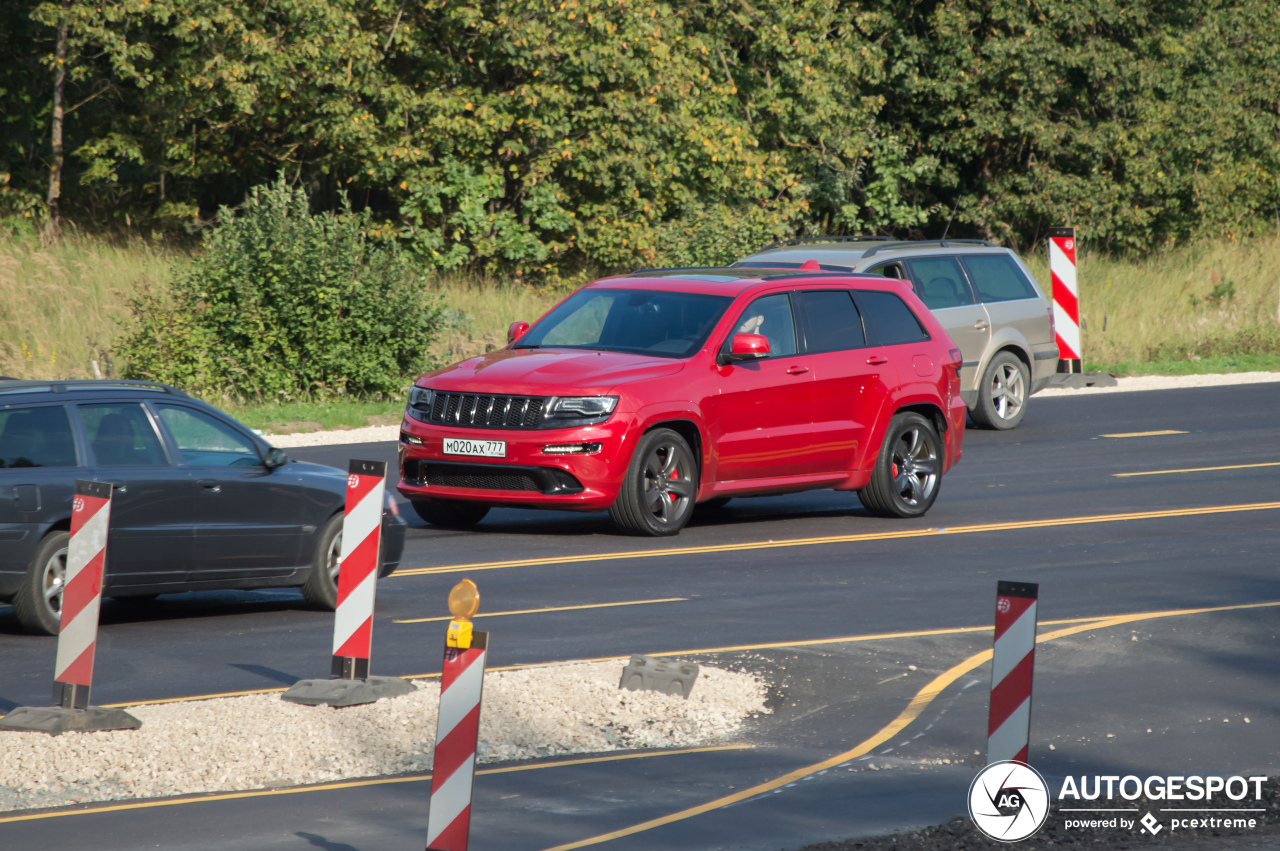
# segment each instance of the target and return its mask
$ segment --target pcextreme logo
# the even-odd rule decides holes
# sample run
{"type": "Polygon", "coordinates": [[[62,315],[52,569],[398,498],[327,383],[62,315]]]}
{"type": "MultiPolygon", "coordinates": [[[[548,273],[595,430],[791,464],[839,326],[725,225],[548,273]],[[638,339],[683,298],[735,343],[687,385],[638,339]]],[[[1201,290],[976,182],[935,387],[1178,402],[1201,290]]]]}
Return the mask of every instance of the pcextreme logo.
{"type": "Polygon", "coordinates": [[[969,813],[976,826],[990,838],[1005,842],[1016,842],[1032,836],[1043,826],[1049,813],[1050,801],[1047,784],[1039,772],[1024,763],[1012,761],[1002,761],[988,765],[976,776],[971,784],[968,801],[969,813]]]}

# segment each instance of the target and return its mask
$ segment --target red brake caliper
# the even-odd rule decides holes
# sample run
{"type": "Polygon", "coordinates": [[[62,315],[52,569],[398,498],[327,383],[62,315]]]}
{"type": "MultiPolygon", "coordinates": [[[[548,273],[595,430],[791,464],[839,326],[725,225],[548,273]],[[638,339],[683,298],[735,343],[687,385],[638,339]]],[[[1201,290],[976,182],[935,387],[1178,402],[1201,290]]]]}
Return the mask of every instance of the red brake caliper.
{"type": "Polygon", "coordinates": [[[892,465],[892,478],[897,478],[898,474],[898,467],[895,462],[892,465]]]}
{"type": "MultiPolygon", "coordinates": [[[[678,478],[678,470],[673,469],[670,479],[678,478]]],[[[669,497],[671,501],[676,501],[678,496],[674,493],[669,493],[669,497]]]]}

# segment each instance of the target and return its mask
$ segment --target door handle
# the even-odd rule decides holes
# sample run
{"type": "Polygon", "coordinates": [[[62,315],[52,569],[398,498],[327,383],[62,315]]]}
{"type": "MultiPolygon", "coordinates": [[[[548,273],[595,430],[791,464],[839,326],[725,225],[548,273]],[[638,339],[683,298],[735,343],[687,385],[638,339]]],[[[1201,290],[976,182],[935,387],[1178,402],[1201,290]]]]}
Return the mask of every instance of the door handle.
{"type": "Polygon", "coordinates": [[[791,375],[797,375],[806,373],[809,371],[809,367],[800,365],[793,365],[787,369],[787,373],[791,375]]]}
{"type": "Polygon", "coordinates": [[[112,491],[115,493],[127,494],[128,490],[127,485],[122,482],[113,481],[109,483],[112,485],[112,491]]]}
{"type": "Polygon", "coordinates": [[[207,492],[214,494],[219,494],[221,491],[221,485],[215,480],[199,480],[198,482],[203,488],[207,492]]]}
{"type": "Polygon", "coordinates": [[[974,324],[974,328],[977,330],[982,330],[988,327],[988,322],[982,319],[978,319],[974,324]]]}
{"type": "Polygon", "coordinates": [[[887,363],[889,360],[886,356],[880,355],[873,355],[868,357],[867,362],[870,365],[879,365],[887,363]]]}

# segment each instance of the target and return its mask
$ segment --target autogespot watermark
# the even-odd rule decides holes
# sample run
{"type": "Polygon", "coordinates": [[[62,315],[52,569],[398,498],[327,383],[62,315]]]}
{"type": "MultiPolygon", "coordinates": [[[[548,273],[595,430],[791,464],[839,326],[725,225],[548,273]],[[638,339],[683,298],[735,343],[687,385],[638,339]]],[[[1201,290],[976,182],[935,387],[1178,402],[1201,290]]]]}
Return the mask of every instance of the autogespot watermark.
{"type": "MultiPolygon", "coordinates": [[[[1109,829],[1127,830],[1153,837],[1168,828],[1171,832],[1194,830],[1255,829],[1266,808],[1262,805],[1265,776],[1118,776],[1065,776],[1056,798],[1065,831],[1109,829]],[[1148,811],[1132,805],[1141,800],[1148,811]]],[[[1019,762],[1002,762],[990,764],[975,777],[969,792],[969,812],[976,826],[990,838],[1014,843],[1034,835],[1047,820],[1051,804],[1047,784],[1037,771],[1019,762]]]]}

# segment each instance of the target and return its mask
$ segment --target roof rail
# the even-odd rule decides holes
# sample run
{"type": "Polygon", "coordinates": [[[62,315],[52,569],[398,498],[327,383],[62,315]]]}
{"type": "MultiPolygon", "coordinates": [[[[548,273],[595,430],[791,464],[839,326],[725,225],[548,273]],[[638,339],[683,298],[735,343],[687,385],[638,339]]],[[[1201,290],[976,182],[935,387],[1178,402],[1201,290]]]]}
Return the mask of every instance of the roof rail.
{"type": "Polygon", "coordinates": [[[895,237],[879,235],[853,235],[849,236],[827,236],[803,238],[793,238],[774,242],[758,250],[767,251],[778,247],[825,242],[848,242],[871,241],[893,241],[895,237]]]}
{"type": "Polygon", "coordinates": [[[862,256],[863,260],[881,251],[894,249],[904,246],[916,247],[931,246],[939,246],[947,249],[951,244],[968,245],[980,245],[988,247],[996,247],[991,242],[981,239],[942,239],[938,240],[899,241],[880,244],[869,248],[862,256]]]}
{"type": "Polygon", "coordinates": [[[47,388],[56,394],[79,389],[126,389],[135,388],[151,390],[189,398],[185,392],[171,386],[157,382],[122,379],[83,379],[25,380],[6,377],[0,377],[0,389],[9,392],[16,392],[27,389],[47,388]]]}
{"type": "Polygon", "coordinates": [[[674,272],[723,270],[730,267],[720,266],[694,266],[692,267],[660,267],[640,269],[635,270],[626,274],[635,275],[653,272],[674,272]]]}

